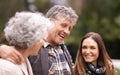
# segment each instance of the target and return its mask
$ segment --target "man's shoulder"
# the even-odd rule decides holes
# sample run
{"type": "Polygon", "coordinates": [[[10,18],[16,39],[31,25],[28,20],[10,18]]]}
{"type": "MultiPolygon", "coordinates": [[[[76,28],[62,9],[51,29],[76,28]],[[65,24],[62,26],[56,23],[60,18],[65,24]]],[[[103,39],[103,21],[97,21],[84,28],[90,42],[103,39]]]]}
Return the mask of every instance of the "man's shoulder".
{"type": "Polygon", "coordinates": [[[45,48],[47,47],[42,46],[39,50],[38,54],[41,52],[43,52],[49,49],[45,48]]]}

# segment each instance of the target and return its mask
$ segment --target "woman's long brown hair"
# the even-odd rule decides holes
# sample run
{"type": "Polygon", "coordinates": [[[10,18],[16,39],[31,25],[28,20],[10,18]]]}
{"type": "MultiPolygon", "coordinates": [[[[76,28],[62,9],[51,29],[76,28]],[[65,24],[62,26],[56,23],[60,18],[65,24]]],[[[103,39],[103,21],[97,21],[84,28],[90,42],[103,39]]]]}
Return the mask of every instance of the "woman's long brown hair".
{"type": "Polygon", "coordinates": [[[82,39],[78,48],[78,50],[75,63],[74,72],[75,75],[86,75],[85,69],[83,64],[84,60],[82,54],[82,46],[83,42],[85,39],[90,37],[91,38],[98,44],[99,54],[98,60],[97,61],[103,65],[105,69],[105,74],[103,75],[115,75],[114,72],[114,67],[113,67],[111,59],[108,54],[105,47],[103,40],[99,34],[94,32],[90,32],[86,34],[82,39]]]}

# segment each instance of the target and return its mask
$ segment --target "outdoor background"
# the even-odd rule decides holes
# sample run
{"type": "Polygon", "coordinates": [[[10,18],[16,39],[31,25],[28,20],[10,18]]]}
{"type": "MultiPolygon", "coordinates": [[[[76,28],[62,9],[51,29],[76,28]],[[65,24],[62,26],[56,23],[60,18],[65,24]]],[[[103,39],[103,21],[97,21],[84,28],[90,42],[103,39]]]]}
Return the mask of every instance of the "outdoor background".
{"type": "MultiPolygon", "coordinates": [[[[6,43],[6,42],[3,36],[3,32],[2,32],[4,27],[6,23],[9,19],[10,18],[16,13],[14,12],[25,11],[37,11],[41,12],[45,14],[49,8],[53,6],[54,5],[58,4],[63,5],[70,6],[76,11],[79,16],[79,19],[76,25],[70,35],[65,42],[72,56],[73,60],[75,60],[77,49],[82,36],[86,35],[84,34],[91,31],[98,32],[102,36],[105,43],[106,48],[108,53],[112,59],[120,59],[120,23],[120,0],[0,0],[0,43],[6,43]]],[[[120,75],[120,73],[118,72],[119,74],[117,75],[120,75]]],[[[120,64],[120,63],[118,64],[119,66],[120,64]]]]}

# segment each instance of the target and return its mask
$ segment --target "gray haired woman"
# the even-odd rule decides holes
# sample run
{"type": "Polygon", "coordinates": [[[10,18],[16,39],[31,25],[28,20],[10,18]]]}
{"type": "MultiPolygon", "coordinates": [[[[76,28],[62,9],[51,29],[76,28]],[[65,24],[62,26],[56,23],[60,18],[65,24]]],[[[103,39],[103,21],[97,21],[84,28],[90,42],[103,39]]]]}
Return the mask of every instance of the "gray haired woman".
{"type": "Polygon", "coordinates": [[[52,23],[40,13],[36,12],[37,13],[27,12],[17,12],[14,17],[10,18],[10,19],[7,24],[4,30],[5,36],[7,40],[8,41],[10,46],[12,46],[17,50],[23,55],[24,61],[19,65],[13,63],[7,60],[1,58],[0,61],[0,75],[33,75],[33,73],[31,67],[31,66],[28,59],[26,58],[31,55],[36,55],[38,52],[40,47],[42,46],[43,42],[42,40],[46,34],[48,30],[52,25],[52,23]]]}

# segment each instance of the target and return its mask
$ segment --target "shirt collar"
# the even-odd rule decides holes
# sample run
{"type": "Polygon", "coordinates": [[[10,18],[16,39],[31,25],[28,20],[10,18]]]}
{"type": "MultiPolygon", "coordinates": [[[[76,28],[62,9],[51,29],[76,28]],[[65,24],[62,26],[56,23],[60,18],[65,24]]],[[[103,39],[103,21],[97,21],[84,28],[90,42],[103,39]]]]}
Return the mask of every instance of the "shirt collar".
{"type": "Polygon", "coordinates": [[[46,48],[50,47],[51,48],[56,48],[61,47],[63,43],[61,44],[59,44],[53,47],[50,43],[45,40],[44,39],[44,43],[43,47],[46,48]]]}

